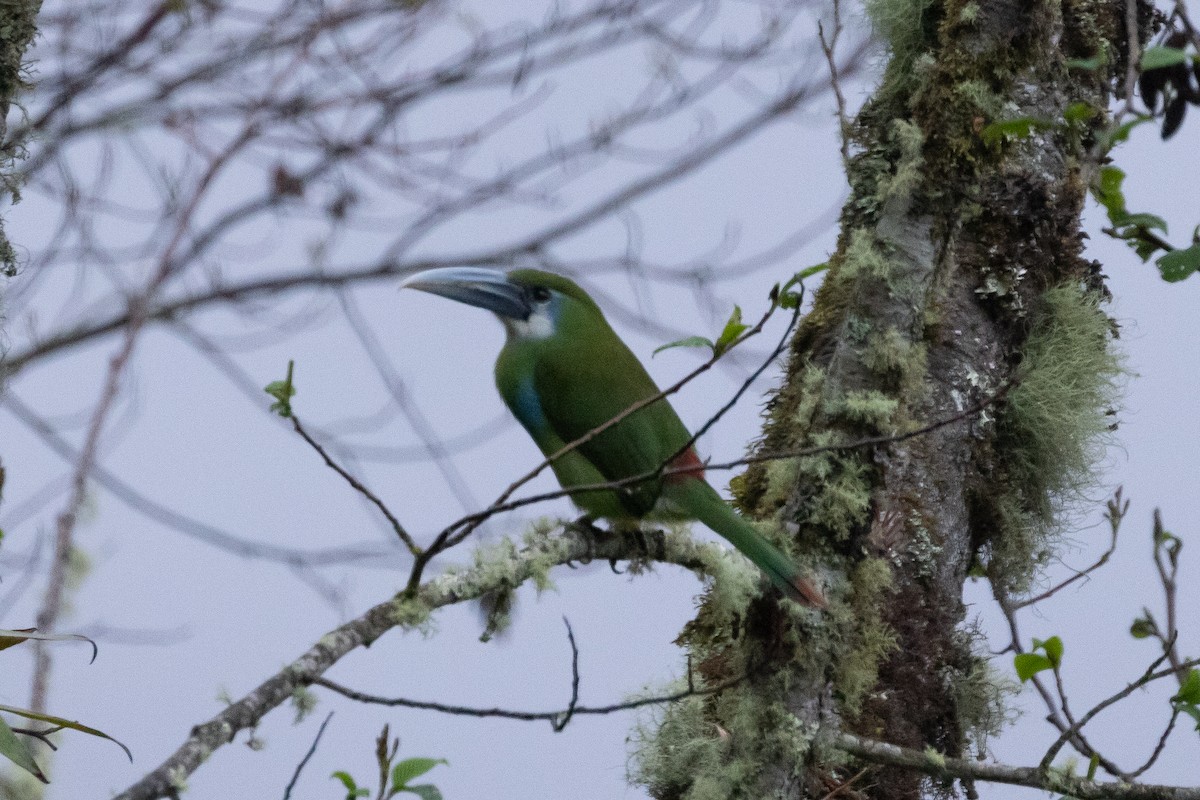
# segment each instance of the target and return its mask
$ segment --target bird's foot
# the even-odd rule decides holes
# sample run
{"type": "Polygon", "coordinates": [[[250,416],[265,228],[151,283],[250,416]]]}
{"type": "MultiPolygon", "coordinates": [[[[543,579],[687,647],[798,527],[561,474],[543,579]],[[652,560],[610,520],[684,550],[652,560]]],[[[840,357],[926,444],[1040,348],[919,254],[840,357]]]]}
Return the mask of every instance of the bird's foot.
{"type": "MultiPolygon", "coordinates": [[[[580,559],[579,563],[585,565],[590,564],[595,555],[596,543],[599,538],[608,533],[595,525],[596,516],[585,514],[571,523],[571,527],[575,529],[582,534],[586,547],[584,557],[580,559]]],[[[567,566],[574,568],[574,562],[567,562],[567,566]]]]}

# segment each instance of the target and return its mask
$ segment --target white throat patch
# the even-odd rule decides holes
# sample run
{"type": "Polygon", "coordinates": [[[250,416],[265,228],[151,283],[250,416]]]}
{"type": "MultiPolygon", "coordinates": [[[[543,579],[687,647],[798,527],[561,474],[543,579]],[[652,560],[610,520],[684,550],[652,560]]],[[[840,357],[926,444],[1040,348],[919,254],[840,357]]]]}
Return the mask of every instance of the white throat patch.
{"type": "Polygon", "coordinates": [[[527,320],[504,319],[505,325],[511,336],[520,339],[544,339],[554,334],[554,324],[548,305],[543,305],[534,311],[527,320]]]}

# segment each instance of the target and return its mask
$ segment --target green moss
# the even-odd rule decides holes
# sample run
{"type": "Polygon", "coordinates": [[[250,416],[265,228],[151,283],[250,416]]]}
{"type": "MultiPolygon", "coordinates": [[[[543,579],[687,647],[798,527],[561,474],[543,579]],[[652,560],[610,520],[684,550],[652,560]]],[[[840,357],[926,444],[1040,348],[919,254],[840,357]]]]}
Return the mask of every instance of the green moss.
{"type": "Polygon", "coordinates": [[[1009,391],[1004,408],[998,419],[997,446],[1008,494],[997,499],[994,510],[1003,530],[992,542],[991,575],[1015,591],[1026,586],[1037,566],[1036,556],[1052,545],[1070,512],[1094,483],[1095,469],[1111,436],[1112,412],[1120,391],[1123,368],[1121,355],[1112,347],[1110,320],[1099,308],[1100,298],[1072,284],[1047,290],[1035,312],[1019,369],[1017,385],[1009,391]]]}
{"type": "MultiPolygon", "coordinates": [[[[819,489],[807,505],[807,522],[822,528],[839,539],[847,539],[855,528],[866,520],[870,506],[869,468],[856,455],[833,452],[826,452],[797,459],[797,469],[802,481],[819,489]]],[[[816,447],[840,443],[844,437],[836,431],[825,431],[812,438],[816,447]]]]}
{"type": "Polygon", "coordinates": [[[865,276],[886,279],[891,271],[888,260],[878,247],[874,234],[870,231],[863,229],[856,229],[850,235],[850,241],[846,249],[842,268],[838,275],[838,279],[853,279],[865,276]]]}
{"type": "Polygon", "coordinates": [[[993,669],[986,637],[978,628],[960,632],[967,640],[962,643],[962,650],[970,653],[965,668],[945,667],[942,680],[953,692],[958,721],[967,737],[969,743],[981,755],[986,753],[989,738],[997,736],[1013,721],[1015,715],[1009,711],[1008,700],[1020,692],[1020,686],[1003,674],[993,669]]]}
{"type": "Polygon", "coordinates": [[[1015,115],[1018,110],[1014,105],[1006,109],[1006,99],[995,92],[989,84],[979,79],[969,79],[958,84],[954,88],[954,92],[965,101],[977,113],[992,121],[1015,115]]]}
{"type": "Polygon", "coordinates": [[[432,609],[425,603],[415,598],[410,598],[401,596],[392,601],[392,619],[395,624],[405,629],[416,629],[426,635],[432,632],[433,623],[431,617],[432,609]]]}
{"type": "Polygon", "coordinates": [[[295,712],[294,724],[299,724],[315,709],[319,701],[318,696],[306,686],[297,686],[292,690],[291,700],[291,704],[295,712]]]}
{"type": "Polygon", "coordinates": [[[836,662],[835,686],[842,700],[843,709],[851,715],[857,714],[867,693],[877,682],[879,665],[896,646],[895,636],[880,614],[885,595],[893,583],[891,570],[884,560],[877,558],[865,558],[856,565],[850,579],[850,592],[848,605],[842,609],[835,609],[831,627],[835,629],[854,631],[853,638],[836,662]]]}
{"type": "Polygon", "coordinates": [[[931,13],[934,3],[930,0],[867,0],[865,7],[876,33],[886,44],[891,54],[881,93],[885,90],[903,92],[912,82],[916,60],[929,49],[936,29],[936,21],[931,13]]]}
{"type": "MultiPolygon", "coordinates": [[[[631,734],[630,740],[633,750],[629,781],[647,787],[654,797],[678,797],[683,789],[692,785],[694,778],[722,761],[727,740],[722,740],[715,725],[706,718],[704,698],[692,697],[669,706],[661,712],[639,723],[631,734]]],[[[685,688],[681,681],[669,689],[677,691],[685,688]]]]}
{"type": "Polygon", "coordinates": [[[908,520],[909,528],[912,532],[905,550],[908,560],[912,564],[914,576],[918,578],[928,578],[936,572],[937,563],[944,549],[934,541],[923,519],[915,512],[911,512],[908,520]]]}
{"type": "Polygon", "coordinates": [[[825,371],[820,367],[811,364],[805,366],[799,380],[799,400],[796,407],[795,418],[795,423],[800,431],[805,431],[811,427],[821,403],[821,395],[825,380],[825,371]]]}
{"type": "Polygon", "coordinates": [[[846,393],[840,400],[830,402],[830,415],[851,423],[866,426],[881,431],[890,428],[899,404],[896,399],[876,390],[859,390],[846,393]]]}
{"type": "Polygon", "coordinates": [[[527,566],[530,572],[530,577],[539,593],[557,588],[550,576],[550,571],[557,563],[551,548],[544,547],[562,526],[562,522],[554,518],[544,517],[533,521],[523,537],[523,543],[526,549],[527,566]]]}
{"type": "Polygon", "coordinates": [[[877,191],[880,204],[897,203],[901,209],[908,209],[915,194],[927,179],[924,170],[924,152],[925,135],[917,124],[900,119],[891,122],[889,141],[899,151],[894,158],[895,168],[889,179],[881,182],[877,191]]]}
{"type": "Polygon", "coordinates": [[[921,390],[926,370],[927,348],[924,342],[913,342],[898,329],[890,328],[875,333],[868,340],[860,355],[864,365],[878,376],[887,379],[895,385],[900,395],[914,399],[921,390]]]}

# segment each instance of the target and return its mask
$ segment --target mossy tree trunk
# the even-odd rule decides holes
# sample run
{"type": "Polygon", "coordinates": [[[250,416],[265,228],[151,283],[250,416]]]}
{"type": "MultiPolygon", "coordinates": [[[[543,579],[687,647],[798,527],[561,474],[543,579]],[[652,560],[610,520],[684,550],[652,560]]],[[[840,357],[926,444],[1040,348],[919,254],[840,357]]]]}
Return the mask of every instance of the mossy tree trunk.
{"type": "MultiPolygon", "coordinates": [[[[7,115],[12,104],[23,85],[24,55],[36,32],[36,19],[42,0],[0,0],[0,195],[8,195],[14,203],[19,197],[19,180],[16,174],[16,164],[24,153],[23,141],[10,141],[8,134],[7,115]]],[[[8,237],[3,217],[0,217],[0,361],[3,361],[6,279],[15,275],[17,264],[16,253],[8,237]]],[[[0,500],[2,500],[5,477],[2,452],[0,455],[0,500]]],[[[4,371],[0,368],[0,395],[4,390],[4,371]]]]}
{"type": "MultiPolygon", "coordinates": [[[[8,140],[7,115],[16,96],[23,87],[24,55],[36,32],[36,19],[42,0],[0,0],[0,185],[4,194],[15,199],[20,195],[15,165],[24,152],[23,142],[8,140]]],[[[0,274],[11,278],[16,269],[16,255],[0,219],[0,274]]],[[[0,290],[0,300],[4,296],[0,290]]]]}
{"type": "MultiPolygon", "coordinates": [[[[766,600],[739,616],[720,598],[711,596],[683,636],[702,678],[713,681],[749,674],[739,688],[675,707],[641,744],[639,776],[658,798],[820,797],[861,767],[810,746],[818,724],[834,724],[903,746],[963,755],[998,725],[999,692],[985,655],[964,626],[963,586],[972,567],[981,569],[1004,592],[1020,591],[1052,547],[1063,503],[1087,479],[1104,434],[1119,363],[1111,351],[1112,326],[1100,307],[1107,292],[1097,266],[1083,256],[1080,220],[1112,89],[1123,84],[1126,58],[1125,3],[1080,0],[1063,2],[876,0],[870,9],[893,54],[885,79],[852,126],[851,199],[842,213],[840,243],[812,310],[792,344],[784,385],[774,395],[758,453],[772,453],[904,432],[999,398],[976,414],[922,436],[873,447],[755,465],[733,485],[743,511],[776,525],[780,540],[792,540],[800,559],[825,575],[833,608],[824,614],[783,609],[766,600]],[[991,139],[987,125],[1020,118],[1036,120],[1030,135],[991,139]],[[1099,56],[1103,66],[1089,71],[1078,63],[1099,56]]],[[[874,768],[853,786],[862,798],[912,798],[961,792],[902,770],[874,768]]]]}

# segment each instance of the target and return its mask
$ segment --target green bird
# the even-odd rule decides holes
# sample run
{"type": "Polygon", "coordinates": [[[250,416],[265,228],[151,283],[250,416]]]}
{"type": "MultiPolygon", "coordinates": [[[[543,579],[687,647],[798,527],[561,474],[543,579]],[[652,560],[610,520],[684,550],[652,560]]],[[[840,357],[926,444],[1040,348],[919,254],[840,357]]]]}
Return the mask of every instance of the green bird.
{"type": "MultiPolygon", "coordinates": [[[[547,457],[660,391],[641,363],[611,328],[597,304],[581,287],[563,276],[524,268],[505,273],[482,268],[452,267],[421,271],[401,284],[495,312],[507,331],[507,340],[495,364],[495,381],[504,402],[547,457]]],[[[633,412],[550,464],[563,489],[614,482],[654,473],[665,467],[665,475],[609,489],[572,492],[572,501],[590,515],[618,522],[647,519],[700,521],[732,543],[794,601],[822,608],[827,604],[820,590],[801,574],[799,568],[726,503],[704,477],[704,466],[691,443],[692,437],[668,401],[663,397],[633,412]]]]}

